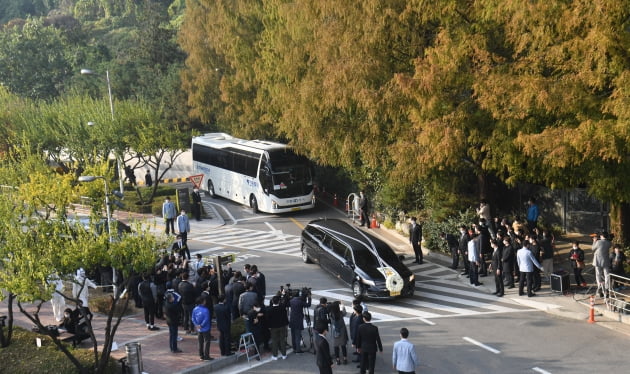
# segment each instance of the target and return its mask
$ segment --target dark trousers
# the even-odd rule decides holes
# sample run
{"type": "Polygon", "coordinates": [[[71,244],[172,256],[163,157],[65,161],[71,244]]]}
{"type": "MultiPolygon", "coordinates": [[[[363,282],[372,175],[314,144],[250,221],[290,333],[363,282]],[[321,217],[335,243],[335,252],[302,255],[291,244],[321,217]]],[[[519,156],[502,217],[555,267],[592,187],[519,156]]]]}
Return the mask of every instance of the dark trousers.
{"type": "Polygon", "coordinates": [[[503,262],[503,271],[502,273],[504,281],[504,285],[510,287],[514,287],[513,265],[513,263],[511,262],[503,262]]]}
{"type": "Polygon", "coordinates": [[[453,269],[457,269],[459,265],[459,253],[457,248],[451,248],[452,261],[452,265],[451,266],[453,269]]]}
{"type": "Polygon", "coordinates": [[[198,332],[198,345],[199,355],[201,358],[205,358],[209,357],[211,337],[210,330],[209,330],[205,332],[198,332]]]}
{"type": "Polygon", "coordinates": [[[576,285],[579,286],[583,283],[586,283],[584,278],[582,275],[582,271],[584,270],[579,268],[575,267],[577,268],[573,268],[576,285]]]}
{"type": "Polygon", "coordinates": [[[294,351],[300,351],[301,349],[301,343],[302,333],[303,329],[297,328],[291,328],[291,330],[292,346],[294,351]]]}
{"type": "Polygon", "coordinates": [[[423,253],[421,247],[419,243],[412,243],[412,245],[415,255],[415,261],[420,263],[423,262],[423,253]]]}
{"type": "Polygon", "coordinates": [[[496,270],[493,270],[495,280],[495,284],[497,295],[503,295],[504,293],[504,286],[502,273],[497,275],[496,272],[496,270]]]}
{"type": "Polygon", "coordinates": [[[151,299],[143,299],[143,304],[145,323],[151,326],[155,325],[154,324],[155,315],[156,309],[155,302],[151,299]]]}
{"type": "Polygon", "coordinates": [[[178,326],[175,322],[175,324],[168,324],[169,334],[169,347],[171,352],[175,352],[178,349],[177,344],[178,326]]]}
{"type": "Polygon", "coordinates": [[[195,202],[192,205],[192,211],[193,215],[197,221],[201,221],[201,203],[195,202]]]}
{"type": "Polygon", "coordinates": [[[527,293],[528,295],[532,295],[532,272],[525,272],[521,271],[520,273],[519,284],[519,295],[523,295],[524,285],[525,281],[527,284],[527,293]]]}
{"type": "Polygon", "coordinates": [[[370,374],[374,374],[375,365],[376,357],[376,352],[362,352],[361,355],[360,373],[365,374],[367,370],[370,374]]]}
{"type": "Polygon", "coordinates": [[[370,223],[368,215],[366,211],[361,209],[360,212],[360,222],[361,226],[365,225],[368,229],[370,227],[370,223]]]}
{"type": "Polygon", "coordinates": [[[286,356],[286,347],[287,327],[279,327],[277,328],[270,328],[271,342],[272,355],[277,356],[279,350],[282,356],[286,356]]]}
{"type": "Polygon", "coordinates": [[[473,262],[470,262],[469,276],[470,278],[470,284],[476,285],[479,284],[478,277],[478,267],[477,263],[473,262]]]}
{"type": "Polygon", "coordinates": [[[231,333],[229,328],[226,330],[219,330],[219,344],[221,355],[226,356],[224,355],[229,355],[231,352],[231,333]]]}
{"type": "Polygon", "coordinates": [[[539,269],[534,269],[534,271],[532,274],[533,285],[532,286],[534,291],[536,291],[540,289],[541,285],[541,277],[539,269]]]}
{"type": "Polygon", "coordinates": [[[168,235],[172,232],[174,235],[175,233],[174,222],[174,218],[170,218],[165,219],[165,229],[166,235],[168,235]]]}
{"type": "Polygon", "coordinates": [[[343,345],[341,346],[334,346],[334,350],[335,358],[339,359],[340,357],[340,349],[342,354],[344,358],[347,358],[347,345],[343,345]]]}
{"type": "Polygon", "coordinates": [[[192,318],[192,312],[194,308],[194,304],[182,304],[183,312],[183,328],[188,332],[193,332],[194,330],[194,325],[193,327],[191,316],[192,318]]]}
{"type": "Polygon", "coordinates": [[[470,262],[467,257],[467,254],[463,254],[462,256],[464,264],[465,272],[467,274],[471,273],[470,272],[470,262]]]}

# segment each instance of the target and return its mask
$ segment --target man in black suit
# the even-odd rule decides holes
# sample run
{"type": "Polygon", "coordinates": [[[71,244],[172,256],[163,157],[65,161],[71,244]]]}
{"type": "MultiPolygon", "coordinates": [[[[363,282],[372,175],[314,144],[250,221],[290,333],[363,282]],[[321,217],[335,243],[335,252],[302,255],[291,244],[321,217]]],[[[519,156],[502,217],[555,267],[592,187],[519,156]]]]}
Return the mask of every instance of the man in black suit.
{"type": "Polygon", "coordinates": [[[417,223],[416,217],[411,217],[411,224],[409,232],[409,240],[413,248],[415,255],[415,263],[422,264],[423,262],[423,255],[421,247],[422,235],[422,226],[417,223]]]}
{"type": "Polygon", "coordinates": [[[214,305],[214,310],[216,318],[217,328],[219,331],[219,343],[221,355],[226,356],[232,355],[231,350],[231,305],[226,304],[224,295],[218,295],[218,304],[214,305]]]}
{"type": "Polygon", "coordinates": [[[371,323],[371,314],[368,312],[364,312],[363,317],[364,323],[358,328],[356,345],[361,354],[360,374],[365,374],[368,369],[370,374],[374,374],[376,355],[377,350],[382,353],[383,351],[382,343],[380,337],[377,327],[371,323]]]}
{"type": "Polygon", "coordinates": [[[192,211],[194,218],[195,216],[196,221],[201,221],[201,209],[202,211],[201,202],[201,196],[199,190],[195,187],[191,195],[192,201],[192,211]]]}
{"type": "Polygon", "coordinates": [[[491,246],[493,250],[491,266],[494,274],[496,291],[492,293],[500,297],[504,295],[503,270],[502,251],[496,239],[491,241],[491,246]]]}
{"type": "Polygon", "coordinates": [[[320,374],[332,374],[332,370],[333,362],[332,358],[330,354],[330,349],[329,344],[327,340],[326,335],[328,331],[328,325],[323,323],[315,327],[318,332],[319,332],[316,338],[316,363],[319,368],[320,374]]]}
{"type": "Polygon", "coordinates": [[[468,233],[467,226],[463,225],[459,227],[460,233],[458,252],[462,257],[464,264],[465,270],[460,275],[469,275],[470,265],[468,258],[468,242],[470,238],[468,233]]]}
{"type": "Polygon", "coordinates": [[[369,230],[370,226],[370,223],[368,214],[369,204],[368,199],[365,195],[363,191],[361,191],[360,194],[359,202],[360,214],[360,226],[366,226],[369,230]]]}

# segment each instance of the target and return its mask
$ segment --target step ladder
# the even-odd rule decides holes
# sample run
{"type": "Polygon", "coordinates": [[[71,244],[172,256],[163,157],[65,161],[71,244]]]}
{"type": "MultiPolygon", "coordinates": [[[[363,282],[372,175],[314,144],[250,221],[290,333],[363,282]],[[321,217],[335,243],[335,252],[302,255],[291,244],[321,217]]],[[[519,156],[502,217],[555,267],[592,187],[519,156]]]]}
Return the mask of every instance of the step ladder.
{"type": "Polygon", "coordinates": [[[241,333],[238,353],[238,357],[246,354],[248,363],[252,359],[256,358],[260,361],[260,354],[256,343],[254,337],[252,333],[246,333],[242,334],[241,333]],[[252,353],[250,356],[250,349],[252,353]]]}

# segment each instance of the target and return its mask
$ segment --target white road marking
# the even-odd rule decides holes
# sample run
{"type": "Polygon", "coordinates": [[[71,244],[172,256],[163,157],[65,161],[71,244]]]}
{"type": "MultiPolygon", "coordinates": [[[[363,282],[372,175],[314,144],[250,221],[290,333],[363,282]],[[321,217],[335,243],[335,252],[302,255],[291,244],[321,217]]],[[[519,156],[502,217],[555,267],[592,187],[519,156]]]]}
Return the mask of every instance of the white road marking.
{"type": "Polygon", "coordinates": [[[532,367],[532,370],[542,374],[551,374],[551,372],[549,372],[538,367],[534,367],[533,369],[532,367]]]}
{"type": "Polygon", "coordinates": [[[486,350],[495,354],[499,354],[501,353],[500,351],[493,348],[475,340],[471,338],[467,337],[463,337],[463,339],[486,350]]]}

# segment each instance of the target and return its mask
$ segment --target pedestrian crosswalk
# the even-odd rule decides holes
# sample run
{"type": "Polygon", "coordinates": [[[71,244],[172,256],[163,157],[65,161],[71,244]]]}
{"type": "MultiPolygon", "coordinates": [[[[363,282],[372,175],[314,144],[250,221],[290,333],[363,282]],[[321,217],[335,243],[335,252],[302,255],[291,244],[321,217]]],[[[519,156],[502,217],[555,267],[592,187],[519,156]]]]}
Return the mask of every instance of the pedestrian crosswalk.
{"type": "Polygon", "coordinates": [[[188,240],[239,248],[240,249],[260,251],[298,257],[301,256],[300,241],[300,236],[286,234],[279,232],[274,232],[254,230],[235,227],[225,227],[220,230],[203,232],[194,234],[189,234],[188,240]]]}
{"type": "MultiPolygon", "coordinates": [[[[367,301],[368,307],[374,322],[383,322],[414,319],[426,321],[433,319],[509,313],[529,311],[534,309],[520,304],[507,298],[500,298],[469,287],[457,281],[450,281],[442,279],[436,279],[431,281],[416,282],[416,294],[412,297],[385,301],[373,302],[367,301]]],[[[313,301],[325,296],[330,301],[340,300],[344,305],[351,305],[353,297],[350,289],[333,289],[329,290],[312,290],[313,301]]],[[[317,306],[313,305],[313,309],[317,306]]]]}
{"type": "MultiPolygon", "coordinates": [[[[426,261],[422,264],[413,264],[413,258],[408,258],[403,262],[416,276],[416,291],[413,297],[367,303],[374,322],[380,322],[416,319],[428,323],[433,319],[520,312],[536,309],[511,300],[507,297],[499,298],[483,290],[474,288],[459,279],[457,271],[444,266],[426,261]]],[[[246,256],[241,251],[246,250],[251,254],[257,251],[299,257],[300,253],[300,236],[290,235],[277,231],[260,231],[235,227],[224,227],[220,230],[201,232],[189,236],[189,240],[213,244],[210,248],[195,252],[204,255],[223,253],[241,253],[237,256],[246,256]]],[[[348,316],[351,312],[351,305],[353,297],[350,287],[333,289],[312,289],[313,301],[312,310],[316,307],[316,300],[325,296],[329,301],[340,300],[347,306],[348,316]]]]}

